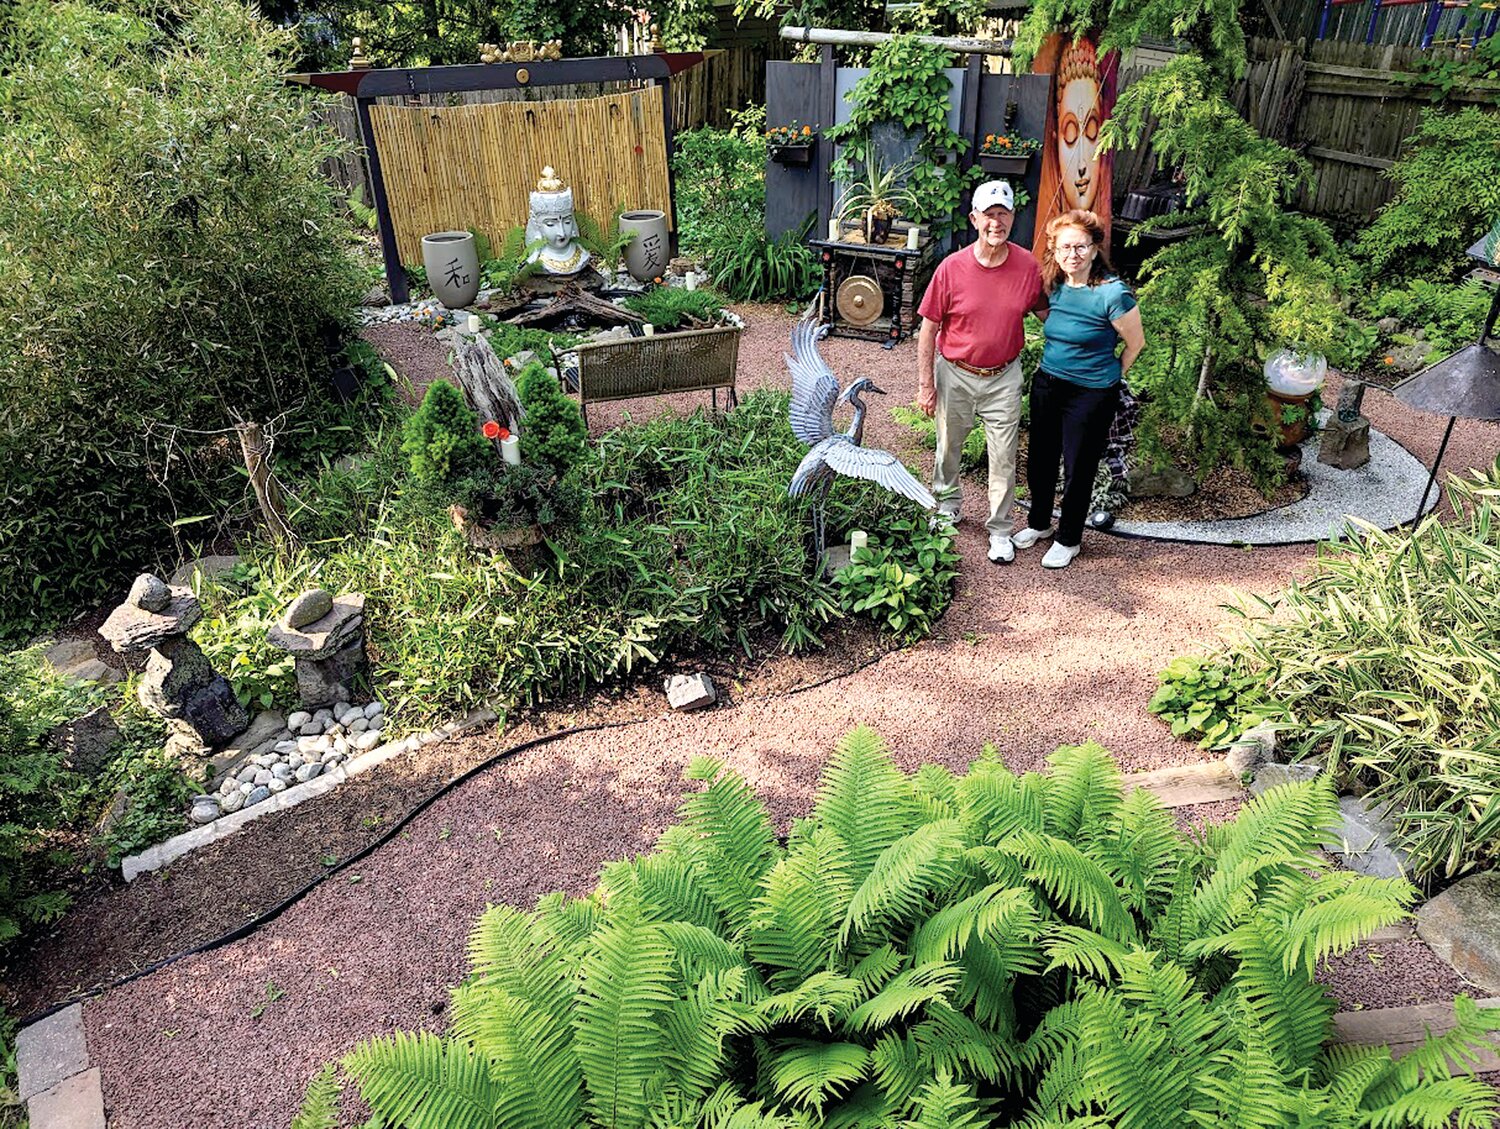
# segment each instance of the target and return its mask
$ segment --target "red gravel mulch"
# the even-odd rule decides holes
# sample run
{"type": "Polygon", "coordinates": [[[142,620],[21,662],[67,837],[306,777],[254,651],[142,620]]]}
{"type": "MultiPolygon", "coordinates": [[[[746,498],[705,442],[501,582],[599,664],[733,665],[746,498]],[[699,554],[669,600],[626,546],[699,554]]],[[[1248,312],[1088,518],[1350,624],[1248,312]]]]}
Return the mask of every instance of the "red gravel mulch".
{"type": "MultiPolygon", "coordinates": [[[[698,715],[651,714],[629,728],[573,736],[509,759],[440,800],[351,875],[325,883],[276,921],[243,941],[180,962],[87,1004],[84,1021],[113,1129],[166,1129],[286,1125],[311,1075],[362,1037],[399,1028],[440,1027],[447,990],[465,974],[464,939],[488,901],[526,905],[551,889],[583,894],[608,859],[646,850],[672,818],[683,768],[695,754],[716,755],[744,775],[783,824],[807,810],[827,752],[855,724],[868,723],[884,734],[904,768],[932,760],[959,768],[993,740],[1016,770],[1034,767],[1058,745],[1095,739],[1114,751],[1127,771],[1154,768],[1209,756],[1173,738],[1145,709],[1158,670],[1173,656],[1206,647],[1226,620],[1219,606],[1232,586],[1270,594],[1309,565],[1312,548],[1239,549],[1118,539],[1088,532],[1083,555],[1066,571],[1043,572],[1036,551],[1003,568],[985,561],[981,483],[964,485],[963,564],[954,605],[932,639],[803,693],[751,699],[698,715]],[[284,994],[256,1013],[272,981],[284,994]]],[[[210,866],[222,883],[187,881],[188,893],[233,904],[234,876],[288,863],[272,834],[284,835],[303,858],[318,851],[315,840],[292,829],[333,796],[225,841],[210,866]]],[[[823,346],[836,373],[873,376],[892,393],[871,416],[867,444],[908,448],[907,438],[883,409],[915,395],[915,350],[909,343],[888,354],[869,342],[834,340],[823,346]]],[[[780,358],[792,320],[778,310],[750,309],[741,356],[742,388],[785,383],[780,358]]],[[[1428,461],[1446,422],[1409,412],[1374,390],[1364,404],[1375,424],[1428,461]]],[[[1500,446],[1500,427],[1461,422],[1445,464],[1451,468],[1488,465],[1500,446]]],[[[1451,996],[1451,980],[1425,962],[1403,963],[1401,996],[1434,1000],[1451,996]]],[[[512,745],[520,733],[489,733],[421,756],[465,759],[512,745]]],[[[594,431],[665,406],[652,401],[600,405],[590,412],[594,431]]],[[[388,766],[370,786],[403,788],[411,766],[388,766]]],[[[1373,994],[1365,977],[1339,976],[1343,988],[1373,994]]],[[[688,409],[707,397],[680,396],[668,404],[688,409]]],[[[1195,822],[1225,814],[1209,809],[1187,817],[1195,822]]]]}

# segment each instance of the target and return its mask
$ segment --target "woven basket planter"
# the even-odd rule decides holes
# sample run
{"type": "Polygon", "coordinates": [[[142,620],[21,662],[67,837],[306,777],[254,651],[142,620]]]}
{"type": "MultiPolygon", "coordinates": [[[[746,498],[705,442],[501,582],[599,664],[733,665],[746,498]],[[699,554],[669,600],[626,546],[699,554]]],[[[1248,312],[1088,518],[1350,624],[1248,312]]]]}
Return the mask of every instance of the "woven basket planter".
{"type": "Polygon", "coordinates": [[[578,346],[578,393],[585,409],[588,403],[723,388],[728,389],[733,401],[741,326],[726,326],[657,334],[647,337],[613,340],[578,346]]]}

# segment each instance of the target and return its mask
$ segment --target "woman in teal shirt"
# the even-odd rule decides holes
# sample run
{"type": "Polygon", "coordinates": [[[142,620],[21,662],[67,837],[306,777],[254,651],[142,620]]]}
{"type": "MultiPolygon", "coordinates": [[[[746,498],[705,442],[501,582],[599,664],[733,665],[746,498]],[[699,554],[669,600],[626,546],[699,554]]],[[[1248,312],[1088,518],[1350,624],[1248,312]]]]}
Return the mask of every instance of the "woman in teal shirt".
{"type": "Polygon", "coordinates": [[[1093,211],[1073,210],[1059,215],[1047,224],[1047,245],[1041,264],[1043,287],[1051,305],[1044,324],[1044,352],[1032,385],[1028,455],[1029,523],[1013,535],[1014,548],[1026,550],[1047,536],[1055,539],[1042,560],[1044,568],[1065,568],[1078,554],[1096,475],[1118,403],[1121,380],[1145,344],[1140,315],[1134,294],[1112,271],[1103,252],[1104,225],[1093,211]],[[1061,460],[1066,482],[1055,530],[1050,523],[1061,460]],[[1116,348],[1122,340],[1125,348],[1117,357],[1116,348]]]}

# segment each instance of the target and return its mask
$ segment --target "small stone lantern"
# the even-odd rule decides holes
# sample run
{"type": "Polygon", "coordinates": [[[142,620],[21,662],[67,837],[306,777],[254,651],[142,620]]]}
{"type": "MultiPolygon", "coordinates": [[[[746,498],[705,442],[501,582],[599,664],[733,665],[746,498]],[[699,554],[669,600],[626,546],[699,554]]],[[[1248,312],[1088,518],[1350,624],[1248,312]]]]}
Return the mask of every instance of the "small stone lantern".
{"type": "Polygon", "coordinates": [[[300,594],[288,608],[281,621],[270,628],[266,637],[271,644],[293,656],[299,697],[304,706],[316,707],[354,700],[357,692],[370,684],[363,626],[364,595],[356,593],[334,597],[324,589],[313,589],[300,594]]]}
{"type": "Polygon", "coordinates": [[[201,616],[201,606],[189,587],[171,587],[151,573],[138,576],[125,602],[115,609],[98,631],[118,654],[146,653],[145,672],[137,692],[143,707],[167,719],[171,735],[167,745],[169,752],[205,752],[224,745],[249,726],[249,718],[226,678],[214,671],[206,655],[186,634],[201,616]]]}

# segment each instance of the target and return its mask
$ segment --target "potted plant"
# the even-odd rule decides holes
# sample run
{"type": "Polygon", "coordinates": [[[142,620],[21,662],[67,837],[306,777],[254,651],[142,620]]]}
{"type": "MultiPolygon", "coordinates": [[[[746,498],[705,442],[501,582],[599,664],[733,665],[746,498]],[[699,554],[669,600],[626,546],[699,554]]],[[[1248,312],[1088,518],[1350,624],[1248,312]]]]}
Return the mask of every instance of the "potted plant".
{"type": "Polygon", "coordinates": [[[810,166],[817,133],[816,128],[805,124],[799,125],[795,120],[787,125],[772,127],[766,131],[769,158],[785,166],[810,166]]]}
{"type": "Polygon", "coordinates": [[[918,202],[906,182],[916,162],[916,157],[883,168],[874,146],[867,144],[862,176],[846,188],[834,210],[844,221],[853,219],[861,224],[866,242],[870,244],[883,244],[888,237],[892,223],[904,209],[916,210],[918,202]]]}
{"type": "Polygon", "coordinates": [[[987,134],[978,152],[978,163],[985,171],[1002,176],[1025,176],[1032,157],[1040,148],[1040,141],[1012,131],[1000,134],[987,134]]]}

